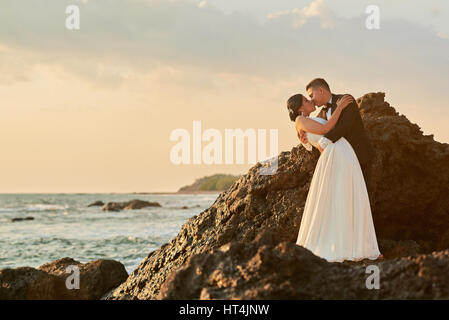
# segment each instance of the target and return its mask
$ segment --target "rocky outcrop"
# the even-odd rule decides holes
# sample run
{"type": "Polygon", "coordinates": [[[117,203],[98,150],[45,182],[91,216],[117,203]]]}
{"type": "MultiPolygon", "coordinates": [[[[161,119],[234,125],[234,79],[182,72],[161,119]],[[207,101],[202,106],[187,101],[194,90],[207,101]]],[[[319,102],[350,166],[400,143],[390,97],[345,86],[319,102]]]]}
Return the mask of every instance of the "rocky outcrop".
{"type": "Polygon", "coordinates": [[[161,207],[160,203],[155,202],[151,202],[140,200],[134,199],[134,200],[123,202],[110,202],[103,206],[102,210],[107,211],[116,211],[134,209],[140,209],[146,207],[161,207]]]}
{"type": "Polygon", "coordinates": [[[97,206],[104,206],[105,204],[101,201],[96,201],[88,205],[88,207],[97,206]]]}
{"type": "Polygon", "coordinates": [[[284,241],[276,244],[272,232],[265,231],[250,243],[235,241],[226,244],[210,253],[203,253],[191,256],[181,268],[174,272],[170,273],[156,297],[158,299],[305,299],[356,298],[358,291],[362,291],[365,287],[365,275],[362,267],[353,268],[337,263],[332,264],[314,255],[309,251],[293,243],[284,241]],[[323,273],[329,274],[332,278],[323,278],[323,273]]]}
{"type": "Polygon", "coordinates": [[[57,284],[56,277],[52,276],[45,272],[31,267],[21,267],[14,269],[0,269],[0,300],[11,300],[15,299],[20,300],[55,299],[55,292],[59,291],[57,284]]]}
{"type": "Polygon", "coordinates": [[[379,237],[384,239],[405,240],[415,240],[425,252],[449,248],[448,234],[449,226],[449,199],[447,195],[449,188],[449,144],[436,142],[431,135],[423,135],[418,125],[410,123],[404,115],[398,115],[392,107],[384,101],[384,94],[368,94],[358,100],[364,119],[364,124],[370,136],[377,154],[373,171],[374,188],[371,200],[375,225],[379,237]]]}
{"type": "Polygon", "coordinates": [[[426,255],[421,255],[387,261],[374,261],[366,260],[356,263],[330,263],[314,255],[309,251],[293,243],[284,241],[276,244],[270,231],[265,231],[249,244],[233,241],[209,253],[203,253],[191,256],[181,268],[171,273],[161,287],[156,299],[246,299],[372,299],[449,299],[449,250],[426,255]],[[371,287],[377,283],[368,277],[374,274],[373,267],[377,267],[379,272],[378,289],[371,287]]]}
{"type": "Polygon", "coordinates": [[[99,260],[93,261],[83,264],[70,258],[63,258],[41,266],[37,269],[29,267],[24,267],[13,269],[0,269],[0,300],[11,299],[33,299],[46,300],[63,299],[92,300],[99,299],[107,292],[124,282],[128,275],[122,263],[112,260],[99,260]],[[79,271],[79,289],[68,289],[66,285],[66,281],[72,284],[71,279],[67,280],[70,276],[75,274],[74,269],[65,270],[70,266],[76,266],[79,271]]]}
{"type": "Polygon", "coordinates": [[[446,292],[443,287],[444,275],[440,275],[441,291],[429,289],[430,281],[436,271],[449,267],[449,259],[447,251],[431,254],[432,251],[449,249],[449,145],[435,141],[432,135],[424,135],[418,126],[397,113],[384,99],[384,93],[370,93],[357,100],[364,123],[376,151],[372,173],[372,187],[370,196],[374,221],[381,250],[387,259],[381,263],[385,288],[384,293],[368,294],[364,285],[358,279],[366,276],[360,263],[328,263],[317,258],[295,245],[308,190],[319,155],[319,151],[308,152],[300,145],[287,152],[282,152],[278,157],[279,166],[276,174],[269,176],[259,176],[260,163],[253,167],[227,190],[220,195],[212,206],[186,222],[176,237],[148,255],[126,281],[110,295],[109,299],[155,299],[179,297],[214,298],[245,297],[275,299],[280,296],[296,298],[307,297],[338,297],[336,292],[325,286],[328,290],[320,291],[318,283],[336,281],[335,289],[348,291],[340,297],[380,298],[387,297],[444,296],[446,292]],[[294,290],[285,281],[291,273],[304,273],[295,279],[310,289],[310,293],[294,290]],[[265,247],[256,241],[256,237],[270,229],[272,244],[265,247]],[[198,285],[193,285],[193,269],[204,274],[198,285]],[[357,279],[346,287],[346,274],[357,279]],[[311,279],[312,287],[308,287],[302,277],[311,279]],[[315,268],[320,271],[315,279],[311,273],[315,268]],[[220,284],[220,277],[231,283],[220,284]],[[231,249],[219,250],[223,245],[227,245],[231,249]],[[262,281],[263,288],[252,281],[262,281]],[[410,278],[402,278],[401,273],[407,274],[410,278]],[[262,262],[250,261],[251,257],[262,262]],[[202,284],[206,290],[198,290],[202,284]]]}

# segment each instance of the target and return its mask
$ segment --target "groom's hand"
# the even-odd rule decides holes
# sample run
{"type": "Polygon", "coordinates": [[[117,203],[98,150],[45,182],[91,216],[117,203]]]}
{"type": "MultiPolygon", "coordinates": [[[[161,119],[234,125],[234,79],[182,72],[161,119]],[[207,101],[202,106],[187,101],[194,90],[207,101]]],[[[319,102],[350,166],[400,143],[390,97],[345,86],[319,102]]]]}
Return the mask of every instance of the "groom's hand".
{"type": "Polygon", "coordinates": [[[306,132],[302,130],[300,130],[297,134],[299,139],[302,143],[307,144],[308,142],[307,135],[306,137],[306,132]]]}

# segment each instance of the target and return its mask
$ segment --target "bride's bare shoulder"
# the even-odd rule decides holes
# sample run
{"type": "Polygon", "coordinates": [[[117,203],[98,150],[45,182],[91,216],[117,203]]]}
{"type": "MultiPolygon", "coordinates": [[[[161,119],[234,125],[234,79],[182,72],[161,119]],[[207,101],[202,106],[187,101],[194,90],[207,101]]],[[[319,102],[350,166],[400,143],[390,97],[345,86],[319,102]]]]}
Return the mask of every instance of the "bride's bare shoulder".
{"type": "Polygon", "coordinates": [[[304,115],[298,115],[295,120],[295,122],[300,123],[304,123],[308,117],[302,116],[304,115]]]}

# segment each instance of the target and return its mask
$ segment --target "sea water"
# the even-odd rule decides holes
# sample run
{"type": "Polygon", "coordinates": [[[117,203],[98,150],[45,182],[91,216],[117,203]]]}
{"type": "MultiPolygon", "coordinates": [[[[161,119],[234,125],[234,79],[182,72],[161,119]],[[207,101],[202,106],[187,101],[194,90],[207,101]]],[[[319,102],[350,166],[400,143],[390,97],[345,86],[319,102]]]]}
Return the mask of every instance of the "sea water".
{"type": "Polygon", "coordinates": [[[219,193],[215,194],[0,194],[0,268],[14,268],[22,266],[36,267],[63,257],[70,257],[83,263],[99,259],[110,259],[117,260],[124,264],[128,273],[132,272],[147,255],[175,237],[187,219],[202,212],[214,203],[219,193]],[[105,203],[128,201],[133,199],[158,202],[163,207],[149,207],[136,210],[124,210],[117,212],[102,211],[101,207],[88,207],[89,204],[99,200],[105,203]],[[11,222],[11,218],[24,218],[34,216],[34,220],[11,222]],[[182,209],[185,205],[189,209],[182,209]]]}

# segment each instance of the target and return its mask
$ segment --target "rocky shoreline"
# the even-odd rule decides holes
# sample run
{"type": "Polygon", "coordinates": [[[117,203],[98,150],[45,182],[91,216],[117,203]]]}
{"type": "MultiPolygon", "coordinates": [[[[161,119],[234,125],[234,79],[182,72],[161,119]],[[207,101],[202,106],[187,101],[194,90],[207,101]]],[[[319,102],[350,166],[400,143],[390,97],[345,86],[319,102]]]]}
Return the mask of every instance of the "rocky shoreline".
{"type": "MultiPolygon", "coordinates": [[[[129,276],[124,274],[119,266],[107,269],[83,266],[81,270],[98,270],[93,273],[85,272],[85,283],[102,283],[101,290],[81,294],[75,298],[123,300],[130,299],[449,299],[449,144],[436,142],[431,135],[424,135],[418,125],[412,123],[384,101],[385,93],[369,93],[357,100],[363,120],[376,152],[372,174],[371,204],[378,242],[385,259],[378,261],[365,260],[358,262],[330,263],[295,244],[307,194],[316,163],[320,155],[318,151],[308,152],[300,145],[280,154],[277,174],[270,176],[259,176],[260,163],[252,168],[228,189],[220,194],[212,206],[187,220],[176,237],[148,255],[129,276]],[[380,287],[377,291],[366,288],[367,268],[370,264],[376,266],[380,272],[380,287]]],[[[33,299],[39,296],[51,299],[57,294],[65,298],[67,293],[61,293],[61,269],[73,260],[54,262],[54,267],[41,267],[33,270],[20,268],[0,270],[0,298],[33,299]]],[[[92,267],[107,262],[100,262],[91,262],[92,267]]]]}

